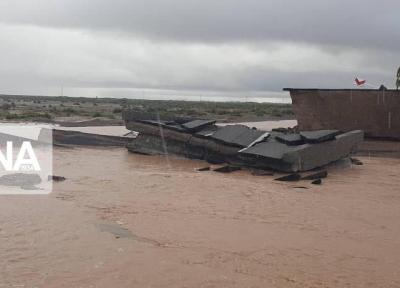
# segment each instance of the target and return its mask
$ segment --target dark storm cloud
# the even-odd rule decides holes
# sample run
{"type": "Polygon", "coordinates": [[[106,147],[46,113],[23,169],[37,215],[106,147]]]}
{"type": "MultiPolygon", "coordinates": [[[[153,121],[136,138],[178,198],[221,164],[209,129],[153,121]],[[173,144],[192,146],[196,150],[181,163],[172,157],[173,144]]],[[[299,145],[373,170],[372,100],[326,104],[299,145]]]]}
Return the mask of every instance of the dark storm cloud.
{"type": "Polygon", "coordinates": [[[2,0],[0,4],[0,14],[2,21],[6,21],[56,27],[81,28],[99,31],[116,31],[138,35],[149,38],[179,41],[212,42],[229,42],[233,41],[244,42],[280,40],[365,48],[400,49],[400,22],[398,16],[400,9],[399,0],[368,1],[356,0],[345,1],[297,0],[283,0],[277,1],[255,0],[151,0],[142,1],[122,0],[14,0],[2,0]]]}
{"type": "Polygon", "coordinates": [[[398,18],[400,3],[394,0],[372,1],[352,0],[348,1],[286,0],[277,1],[258,0],[31,0],[0,0],[0,92],[59,91],[62,85],[68,91],[84,91],[90,95],[102,95],[113,96],[106,91],[129,91],[145,89],[169,89],[173,91],[197,91],[239,94],[279,91],[284,87],[353,87],[353,79],[357,76],[367,79],[370,84],[393,86],[393,80],[400,56],[400,22],[398,18]]]}

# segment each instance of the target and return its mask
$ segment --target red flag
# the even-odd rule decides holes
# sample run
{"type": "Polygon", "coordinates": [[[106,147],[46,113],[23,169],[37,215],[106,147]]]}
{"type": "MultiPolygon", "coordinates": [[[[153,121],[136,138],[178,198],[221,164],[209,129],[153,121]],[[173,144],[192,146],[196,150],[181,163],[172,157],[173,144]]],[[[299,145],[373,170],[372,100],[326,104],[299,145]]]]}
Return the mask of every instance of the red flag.
{"type": "Polygon", "coordinates": [[[357,78],[355,80],[356,85],[359,86],[364,85],[366,82],[366,80],[357,78]]]}

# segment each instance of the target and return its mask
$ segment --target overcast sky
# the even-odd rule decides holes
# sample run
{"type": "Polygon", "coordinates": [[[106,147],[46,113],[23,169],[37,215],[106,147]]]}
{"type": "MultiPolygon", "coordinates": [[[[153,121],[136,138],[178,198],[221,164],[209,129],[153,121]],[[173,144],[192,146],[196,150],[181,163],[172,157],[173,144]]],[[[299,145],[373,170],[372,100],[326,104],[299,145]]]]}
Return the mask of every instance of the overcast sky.
{"type": "Polygon", "coordinates": [[[394,86],[395,73],[400,63],[400,2],[396,0],[352,0],[348,1],[294,0],[117,0],[0,0],[0,93],[59,94],[62,85],[66,94],[74,96],[105,96],[128,97],[147,96],[158,91],[159,95],[229,95],[233,96],[250,95],[265,96],[274,95],[285,87],[353,87],[353,81],[356,76],[366,79],[372,85],[394,86]]]}

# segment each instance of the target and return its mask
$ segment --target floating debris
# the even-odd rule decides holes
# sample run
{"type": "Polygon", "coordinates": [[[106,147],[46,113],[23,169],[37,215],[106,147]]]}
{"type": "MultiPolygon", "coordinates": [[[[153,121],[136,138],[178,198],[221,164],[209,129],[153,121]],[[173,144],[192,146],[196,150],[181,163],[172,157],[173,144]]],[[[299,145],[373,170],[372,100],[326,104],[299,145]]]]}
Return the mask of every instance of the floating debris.
{"type": "Polygon", "coordinates": [[[352,156],[350,159],[352,164],[355,165],[363,165],[363,162],[356,158],[352,158],[352,156]]]}
{"type": "Polygon", "coordinates": [[[201,171],[199,172],[206,171],[210,171],[210,167],[205,167],[197,169],[197,171],[201,171]]]}
{"type": "Polygon", "coordinates": [[[322,179],[317,179],[313,181],[310,183],[316,185],[321,185],[322,183],[322,179]]]}
{"type": "Polygon", "coordinates": [[[301,179],[304,180],[315,180],[325,178],[328,176],[328,172],[325,170],[321,171],[319,171],[302,177],[301,179]]]}
{"type": "Polygon", "coordinates": [[[241,167],[236,166],[226,165],[227,166],[220,167],[213,170],[213,171],[221,173],[229,173],[241,170],[241,167]]]}
{"type": "Polygon", "coordinates": [[[55,182],[65,181],[66,179],[66,178],[62,176],[50,175],[48,177],[48,181],[57,181],[55,182]]]}
{"type": "Polygon", "coordinates": [[[269,170],[263,170],[257,169],[253,169],[251,172],[252,175],[257,176],[273,176],[274,174],[274,172],[269,170]]]}
{"type": "Polygon", "coordinates": [[[280,177],[273,180],[279,181],[292,182],[299,181],[301,179],[301,175],[297,173],[292,173],[294,174],[290,174],[282,177],[280,177]]]}

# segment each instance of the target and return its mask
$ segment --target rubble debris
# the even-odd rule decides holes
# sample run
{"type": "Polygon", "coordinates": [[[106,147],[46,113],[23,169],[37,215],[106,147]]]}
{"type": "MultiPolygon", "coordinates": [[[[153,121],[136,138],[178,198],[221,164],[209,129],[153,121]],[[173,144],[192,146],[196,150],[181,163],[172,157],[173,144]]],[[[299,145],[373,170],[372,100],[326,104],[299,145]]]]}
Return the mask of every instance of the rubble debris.
{"type": "Polygon", "coordinates": [[[294,146],[300,145],[305,143],[303,138],[302,138],[300,134],[294,133],[292,134],[288,134],[280,135],[276,136],[276,139],[280,142],[289,145],[296,145],[294,146]]]}
{"type": "Polygon", "coordinates": [[[213,171],[223,173],[229,173],[241,170],[241,167],[236,166],[226,165],[227,166],[220,167],[213,170],[213,171]]]}
{"type": "Polygon", "coordinates": [[[292,182],[299,181],[301,179],[301,175],[297,173],[293,173],[291,174],[274,179],[274,180],[279,181],[292,182]]]}
{"type": "Polygon", "coordinates": [[[301,180],[315,180],[325,178],[328,176],[328,172],[325,170],[321,171],[319,171],[302,177],[301,180]]]}
{"type": "Polygon", "coordinates": [[[48,177],[48,181],[57,181],[55,182],[65,181],[66,179],[66,178],[62,176],[50,175],[48,177]]]}
{"type": "Polygon", "coordinates": [[[363,165],[363,162],[356,158],[351,157],[350,159],[352,164],[355,165],[363,165]]]}
{"type": "Polygon", "coordinates": [[[290,132],[264,131],[250,128],[243,125],[230,125],[222,127],[215,125],[215,121],[195,119],[159,119],[155,118],[143,119],[132,110],[123,113],[127,129],[138,132],[137,138],[131,139],[127,145],[128,151],[144,154],[157,154],[161,155],[168,154],[183,156],[189,158],[205,160],[213,164],[227,163],[229,165],[259,169],[274,170],[291,173],[316,169],[349,156],[356,151],[358,145],[363,139],[363,132],[359,130],[342,133],[336,130],[304,131],[297,133],[290,132]]]}
{"type": "Polygon", "coordinates": [[[321,185],[322,183],[322,179],[317,179],[313,181],[310,183],[316,185],[321,185]]]}
{"type": "Polygon", "coordinates": [[[205,167],[197,169],[197,171],[201,171],[199,172],[206,171],[210,171],[210,167],[205,167]]]}
{"type": "Polygon", "coordinates": [[[306,131],[300,132],[301,137],[308,143],[319,143],[327,141],[332,140],[338,135],[340,134],[340,131],[336,130],[319,130],[315,131],[306,131]]]}
{"type": "Polygon", "coordinates": [[[251,172],[252,175],[257,176],[273,176],[274,174],[274,172],[269,170],[253,169],[251,172]]]}

